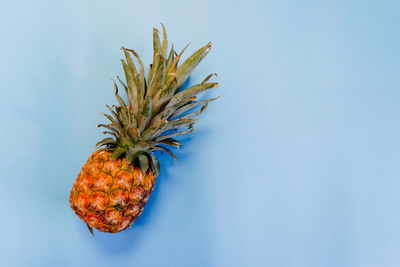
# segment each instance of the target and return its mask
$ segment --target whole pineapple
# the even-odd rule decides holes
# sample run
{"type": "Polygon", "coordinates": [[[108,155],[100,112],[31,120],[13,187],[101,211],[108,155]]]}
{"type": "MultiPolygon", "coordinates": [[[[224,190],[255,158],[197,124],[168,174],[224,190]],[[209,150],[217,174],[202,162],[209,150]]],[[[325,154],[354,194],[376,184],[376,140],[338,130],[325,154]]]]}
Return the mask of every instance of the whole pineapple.
{"type": "Polygon", "coordinates": [[[218,87],[218,83],[206,83],[214,74],[206,77],[202,83],[193,86],[184,90],[179,90],[194,69],[209,52],[211,47],[211,42],[201,48],[178,66],[179,59],[187,46],[178,55],[172,47],[167,55],[167,49],[168,43],[165,29],[163,25],[163,39],[161,43],[157,29],[153,29],[153,41],[154,51],[153,62],[150,66],[146,80],[142,61],[135,51],[122,47],[126,60],[121,60],[126,78],[126,84],[117,77],[127,95],[127,103],[119,96],[117,85],[114,81],[115,95],[119,104],[111,107],[107,106],[111,114],[104,114],[111,123],[98,125],[108,130],[103,133],[112,135],[102,140],[96,144],[96,148],[103,147],[91,155],[79,174],[70,194],[70,206],[74,211],[87,225],[93,235],[92,227],[103,232],[115,233],[129,228],[141,213],[154,187],[155,179],[159,173],[159,163],[153,152],[157,150],[165,151],[176,159],[175,155],[165,146],[173,146],[178,148],[182,144],[173,138],[193,131],[194,117],[200,113],[206,108],[208,103],[217,98],[196,101],[196,95],[208,89],[218,87]],[[139,64],[138,71],[130,54],[135,56],[139,64]]]}

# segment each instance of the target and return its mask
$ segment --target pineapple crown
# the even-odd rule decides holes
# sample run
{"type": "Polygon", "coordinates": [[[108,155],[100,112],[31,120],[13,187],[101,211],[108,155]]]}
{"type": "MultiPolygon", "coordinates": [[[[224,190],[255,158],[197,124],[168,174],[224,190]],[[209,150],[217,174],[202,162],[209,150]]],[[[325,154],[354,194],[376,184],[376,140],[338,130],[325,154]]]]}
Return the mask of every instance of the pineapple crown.
{"type": "Polygon", "coordinates": [[[219,87],[217,82],[207,82],[214,74],[210,74],[200,83],[183,90],[179,90],[195,68],[209,52],[211,48],[211,42],[202,47],[178,66],[178,62],[188,45],[178,54],[174,51],[173,45],[167,56],[168,42],[165,28],[162,23],[163,39],[161,43],[158,30],[153,27],[153,43],[154,51],[153,62],[150,66],[147,78],[145,78],[143,64],[138,54],[133,50],[122,47],[126,60],[121,59],[126,79],[126,84],[117,76],[119,82],[126,92],[128,103],[124,101],[118,93],[118,87],[114,80],[115,95],[120,105],[107,106],[111,114],[103,114],[111,122],[107,124],[99,124],[98,127],[103,127],[108,130],[102,133],[113,136],[104,139],[96,144],[96,149],[104,146],[111,151],[114,159],[125,157],[130,164],[137,164],[145,174],[150,167],[157,177],[159,170],[159,163],[153,152],[157,150],[165,151],[176,160],[176,156],[165,146],[172,146],[178,148],[182,145],[175,137],[192,132],[194,123],[197,119],[193,117],[199,114],[207,107],[208,103],[219,97],[197,101],[196,95],[208,89],[219,87]],[[131,55],[135,57],[139,64],[139,69],[137,69],[131,55]]]}

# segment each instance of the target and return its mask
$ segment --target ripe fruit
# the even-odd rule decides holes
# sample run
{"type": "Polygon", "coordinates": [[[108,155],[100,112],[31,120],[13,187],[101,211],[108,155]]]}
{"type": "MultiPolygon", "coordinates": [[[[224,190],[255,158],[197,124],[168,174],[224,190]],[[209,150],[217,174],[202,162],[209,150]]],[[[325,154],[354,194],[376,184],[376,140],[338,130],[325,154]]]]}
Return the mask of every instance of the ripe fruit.
{"type": "Polygon", "coordinates": [[[153,43],[154,51],[153,60],[146,80],[142,62],[135,51],[122,47],[126,60],[121,60],[126,78],[126,84],[117,77],[127,95],[127,103],[119,96],[117,85],[114,81],[115,95],[119,104],[111,107],[107,106],[111,114],[104,114],[111,123],[98,125],[107,129],[104,133],[112,135],[97,143],[96,148],[103,147],[91,155],[79,174],[70,194],[70,206],[74,211],[87,225],[93,235],[92,227],[104,232],[116,233],[129,228],[141,213],[154,187],[155,179],[159,173],[159,163],[153,152],[157,150],[164,151],[176,159],[175,155],[165,146],[173,146],[178,148],[182,144],[173,138],[193,131],[194,117],[203,111],[209,102],[217,98],[197,101],[196,95],[208,89],[219,87],[217,83],[207,83],[213,74],[206,77],[203,82],[183,90],[179,90],[194,69],[209,52],[211,47],[211,42],[201,48],[178,66],[179,60],[186,47],[178,54],[174,51],[173,46],[167,56],[167,38],[165,29],[163,25],[163,39],[161,43],[157,29],[153,30],[153,43]],[[130,54],[135,56],[139,64],[138,71],[130,54]]]}

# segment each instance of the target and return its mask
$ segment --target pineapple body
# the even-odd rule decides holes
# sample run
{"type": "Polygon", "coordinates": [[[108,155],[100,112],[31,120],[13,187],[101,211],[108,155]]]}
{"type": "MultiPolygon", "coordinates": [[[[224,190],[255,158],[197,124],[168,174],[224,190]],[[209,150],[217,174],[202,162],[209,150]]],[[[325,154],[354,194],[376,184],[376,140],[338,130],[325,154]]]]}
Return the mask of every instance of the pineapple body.
{"type": "Polygon", "coordinates": [[[70,206],[81,219],[86,222],[92,233],[92,228],[105,232],[116,233],[129,228],[142,212],[154,187],[155,177],[153,173],[150,169],[144,174],[140,168],[128,163],[125,158],[119,159],[112,159],[112,153],[102,148],[91,155],[79,174],[73,187],[70,194],[70,206]]]}

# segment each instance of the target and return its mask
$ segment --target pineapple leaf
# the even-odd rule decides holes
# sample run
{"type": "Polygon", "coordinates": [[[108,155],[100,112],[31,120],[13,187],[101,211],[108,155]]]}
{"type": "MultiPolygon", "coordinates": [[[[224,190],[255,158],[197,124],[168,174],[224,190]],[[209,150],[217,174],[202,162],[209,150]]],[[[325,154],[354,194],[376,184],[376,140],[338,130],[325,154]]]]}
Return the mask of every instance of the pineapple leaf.
{"type": "Polygon", "coordinates": [[[120,134],[118,130],[114,128],[109,125],[101,124],[100,124],[96,127],[100,128],[98,127],[102,127],[110,130],[116,134],[118,136],[120,134]]]}
{"type": "Polygon", "coordinates": [[[115,137],[116,139],[117,137],[117,136],[114,132],[108,131],[103,131],[103,134],[109,134],[115,137]]]}
{"type": "Polygon", "coordinates": [[[173,146],[176,147],[178,150],[181,145],[182,147],[182,143],[176,140],[171,138],[167,138],[167,139],[161,141],[156,144],[163,145],[173,146]]]}
{"type": "Polygon", "coordinates": [[[134,74],[131,71],[131,70],[124,60],[122,58],[122,62],[125,74],[127,80],[128,92],[128,97],[130,98],[130,102],[132,105],[133,112],[136,113],[138,109],[137,94],[137,88],[135,84],[134,78],[134,74]]]}
{"type": "Polygon", "coordinates": [[[135,142],[137,142],[141,140],[140,134],[140,130],[137,128],[129,128],[128,131],[128,133],[130,137],[135,142]]]}
{"type": "Polygon", "coordinates": [[[213,101],[219,98],[219,95],[218,97],[195,102],[193,103],[189,103],[184,105],[178,109],[175,110],[170,116],[171,118],[176,117],[187,111],[200,105],[206,103],[213,101]]]}
{"type": "Polygon", "coordinates": [[[124,82],[118,77],[120,76],[117,76],[117,78],[121,85],[124,87],[126,94],[128,94],[128,88],[124,82]]]}
{"type": "Polygon", "coordinates": [[[106,146],[115,145],[117,144],[115,140],[112,138],[106,138],[102,140],[97,143],[96,143],[95,147],[97,148],[102,146],[106,146]]]}
{"type": "Polygon", "coordinates": [[[120,132],[122,133],[123,132],[123,128],[122,125],[109,115],[104,113],[103,115],[110,120],[112,124],[111,125],[111,126],[115,126],[119,131],[120,132]]]}
{"type": "Polygon", "coordinates": [[[141,170],[143,173],[147,173],[147,171],[149,167],[149,159],[147,155],[143,154],[139,154],[138,157],[139,165],[141,169],[141,170]]]}
{"type": "Polygon", "coordinates": [[[153,41],[154,55],[159,54],[161,54],[161,46],[158,30],[155,28],[153,28],[153,41]]]}
{"type": "Polygon", "coordinates": [[[149,90],[148,91],[149,83],[150,83],[153,72],[153,64],[150,64],[149,71],[148,69],[147,83],[147,87],[146,94],[150,93],[148,92],[149,90]]]}
{"type": "Polygon", "coordinates": [[[162,135],[156,138],[155,139],[156,142],[159,142],[166,139],[182,135],[193,132],[194,129],[192,127],[192,129],[184,131],[181,131],[166,135],[162,135]]]}
{"type": "Polygon", "coordinates": [[[163,24],[161,23],[163,30],[163,39],[162,43],[161,50],[162,57],[166,58],[167,56],[168,43],[167,39],[167,35],[166,30],[163,24]]]}
{"type": "Polygon", "coordinates": [[[143,64],[139,56],[134,50],[125,48],[125,49],[133,54],[137,59],[139,63],[139,77],[140,85],[138,89],[138,95],[139,103],[142,103],[143,99],[144,101],[146,86],[146,82],[144,73],[144,69],[143,64]]]}
{"type": "Polygon", "coordinates": [[[209,80],[212,76],[216,76],[218,79],[218,75],[215,73],[211,73],[213,74],[210,74],[203,80],[201,84],[203,84],[209,80]]]}
{"type": "MultiPolygon", "coordinates": [[[[120,127],[123,127],[123,122],[120,117],[119,114],[116,113],[110,106],[106,105],[106,106],[114,117],[116,122],[118,123],[120,127]]],[[[107,115],[106,113],[105,115],[107,115]]]]}
{"type": "Polygon", "coordinates": [[[194,122],[198,119],[178,119],[170,121],[169,122],[165,127],[164,126],[163,132],[174,129],[185,128],[185,127],[189,127],[194,124],[194,122]]]}
{"type": "Polygon", "coordinates": [[[152,119],[151,124],[152,124],[161,120],[164,120],[168,118],[176,109],[176,108],[177,107],[173,106],[169,108],[164,110],[158,114],[152,119]]]}
{"type": "Polygon", "coordinates": [[[125,58],[126,58],[127,64],[129,68],[130,73],[131,71],[132,76],[134,76],[134,74],[137,74],[137,71],[134,63],[130,55],[128,50],[123,47],[121,48],[124,52],[125,58]]]}
{"type": "Polygon", "coordinates": [[[172,73],[168,75],[168,80],[160,92],[160,98],[164,98],[169,100],[172,96],[175,91],[177,80],[175,73],[172,73]]]}
{"type": "Polygon", "coordinates": [[[135,51],[122,47],[123,50],[128,63],[128,66],[132,74],[134,82],[135,85],[137,90],[136,97],[138,104],[139,108],[144,98],[145,85],[144,78],[144,72],[143,65],[140,59],[140,58],[135,51]],[[140,78],[134,63],[129,53],[130,51],[138,60],[139,64],[140,78]]]}
{"type": "Polygon", "coordinates": [[[175,53],[173,46],[173,44],[169,54],[167,61],[166,70],[169,70],[174,61],[174,57],[175,53]]]}
{"type": "Polygon", "coordinates": [[[168,122],[167,120],[162,120],[157,122],[153,124],[152,124],[143,132],[141,136],[143,140],[147,140],[151,139],[152,136],[157,135],[155,134],[161,130],[168,122]]]}
{"type": "Polygon", "coordinates": [[[119,146],[116,148],[115,148],[112,154],[112,158],[115,159],[116,159],[122,156],[126,153],[126,149],[119,146]]]}
{"type": "Polygon", "coordinates": [[[122,117],[125,122],[129,122],[129,120],[128,116],[129,116],[127,108],[125,103],[118,93],[118,89],[117,84],[113,80],[115,91],[115,95],[120,105],[120,107],[122,110],[121,115],[122,113],[122,117]]]}
{"type": "Polygon", "coordinates": [[[155,66],[156,68],[156,64],[157,54],[161,54],[161,46],[159,37],[157,29],[153,28],[153,45],[154,51],[153,58],[153,62],[150,66],[148,78],[149,83],[150,83],[153,77],[155,66]]]}
{"type": "Polygon", "coordinates": [[[172,151],[162,146],[156,146],[156,150],[164,151],[168,153],[169,155],[175,159],[175,161],[177,161],[177,157],[174,155],[172,151]]]}
{"type": "Polygon", "coordinates": [[[206,83],[202,84],[199,84],[186,89],[174,95],[166,107],[170,107],[180,102],[185,102],[192,97],[202,92],[211,88],[216,88],[218,87],[218,83],[206,83]]]}
{"type": "Polygon", "coordinates": [[[201,61],[209,52],[211,48],[211,42],[208,43],[208,44],[201,48],[188,58],[176,71],[178,82],[177,86],[178,88],[184,84],[184,83],[192,72],[201,61]]]}
{"type": "Polygon", "coordinates": [[[158,159],[154,155],[150,154],[150,164],[151,168],[155,175],[156,178],[159,175],[160,171],[160,167],[158,159]]]}
{"type": "Polygon", "coordinates": [[[149,85],[149,90],[148,95],[154,97],[155,94],[163,87],[165,80],[165,70],[166,64],[164,56],[163,58],[160,54],[156,54],[156,66],[154,67],[154,71],[152,79],[149,85]]]}
{"type": "Polygon", "coordinates": [[[140,114],[139,112],[138,125],[139,129],[142,131],[146,128],[152,116],[152,98],[149,96],[147,96],[145,101],[144,102],[140,114]]]}
{"type": "Polygon", "coordinates": [[[170,68],[168,69],[167,70],[167,74],[175,73],[178,62],[181,56],[184,52],[189,46],[191,44],[187,44],[184,48],[176,58],[174,58],[174,60],[170,68]]]}
{"type": "Polygon", "coordinates": [[[163,111],[159,113],[153,118],[152,123],[161,120],[169,118],[177,109],[184,105],[184,103],[180,103],[182,102],[178,103],[177,103],[169,107],[164,109],[163,111]]]}
{"type": "Polygon", "coordinates": [[[196,116],[201,113],[208,107],[208,103],[207,103],[201,107],[200,110],[190,113],[180,117],[180,119],[185,120],[183,119],[187,119],[191,117],[196,116]]]}
{"type": "Polygon", "coordinates": [[[177,80],[174,74],[170,74],[169,76],[173,76],[173,79],[170,79],[164,86],[162,90],[158,91],[154,98],[153,105],[153,110],[154,114],[157,114],[162,106],[168,102],[171,98],[173,94],[174,89],[177,82],[177,80]]]}
{"type": "Polygon", "coordinates": [[[128,146],[126,158],[130,165],[131,164],[133,163],[133,162],[140,152],[140,150],[131,146],[128,146]]]}

